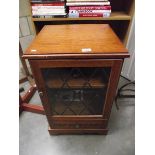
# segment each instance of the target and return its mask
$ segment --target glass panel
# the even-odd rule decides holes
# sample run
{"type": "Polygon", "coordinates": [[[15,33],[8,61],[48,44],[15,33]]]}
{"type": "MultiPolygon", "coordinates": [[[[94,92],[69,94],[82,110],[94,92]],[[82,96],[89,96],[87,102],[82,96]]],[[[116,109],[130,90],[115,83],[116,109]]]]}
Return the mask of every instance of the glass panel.
{"type": "Polygon", "coordinates": [[[52,68],[42,69],[43,78],[44,78],[46,86],[49,103],[51,107],[51,111],[52,115],[102,115],[103,108],[105,100],[106,92],[111,68],[109,67],[99,68],[92,67],[94,68],[86,68],[80,67],[82,68],[52,68]]]}

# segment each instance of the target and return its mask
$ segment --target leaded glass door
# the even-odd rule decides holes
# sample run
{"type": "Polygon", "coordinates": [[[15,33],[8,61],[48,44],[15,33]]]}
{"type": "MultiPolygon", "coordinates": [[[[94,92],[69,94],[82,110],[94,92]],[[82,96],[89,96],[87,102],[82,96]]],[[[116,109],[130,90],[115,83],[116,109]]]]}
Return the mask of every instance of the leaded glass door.
{"type": "Polygon", "coordinates": [[[108,117],[109,113],[105,112],[105,108],[110,109],[109,105],[111,98],[108,102],[108,95],[110,96],[111,94],[107,92],[113,92],[109,90],[110,86],[111,73],[112,73],[114,67],[114,60],[90,59],[78,60],[34,60],[30,61],[33,71],[40,96],[47,116],[61,117],[66,116],[72,117],[73,116],[80,116],[80,118],[84,117],[97,116],[103,119],[104,112],[108,117]]]}
{"type": "Polygon", "coordinates": [[[108,83],[110,75],[111,69],[110,67],[64,67],[66,68],[61,67],[57,68],[53,67],[54,68],[45,68],[41,69],[41,72],[45,83],[46,93],[47,91],[48,101],[50,106],[50,110],[52,115],[102,115],[105,102],[106,95],[108,83]]]}

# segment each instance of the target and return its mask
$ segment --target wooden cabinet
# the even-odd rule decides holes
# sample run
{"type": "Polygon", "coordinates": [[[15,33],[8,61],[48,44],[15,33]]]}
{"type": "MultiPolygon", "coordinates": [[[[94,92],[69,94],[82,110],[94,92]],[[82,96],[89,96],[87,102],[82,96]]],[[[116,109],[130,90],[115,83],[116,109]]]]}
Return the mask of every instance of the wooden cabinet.
{"type": "Polygon", "coordinates": [[[109,26],[105,24],[97,25],[92,24],[88,25],[73,25],[45,26],[26,51],[23,58],[28,58],[37,86],[47,118],[49,125],[49,132],[52,134],[63,134],[86,133],[92,133],[107,134],[108,128],[107,128],[113,101],[115,95],[120,74],[124,58],[129,56],[127,51],[118,38],[109,26]]]}

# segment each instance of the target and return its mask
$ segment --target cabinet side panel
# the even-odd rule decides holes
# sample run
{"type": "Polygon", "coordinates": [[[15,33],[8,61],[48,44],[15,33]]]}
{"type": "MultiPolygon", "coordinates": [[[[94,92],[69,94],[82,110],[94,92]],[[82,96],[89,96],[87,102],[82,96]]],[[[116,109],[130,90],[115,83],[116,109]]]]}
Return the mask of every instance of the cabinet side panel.
{"type": "Polygon", "coordinates": [[[107,93],[106,97],[106,101],[105,101],[106,103],[104,107],[103,114],[103,118],[108,119],[109,119],[111,111],[112,106],[114,99],[114,98],[116,94],[117,87],[120,75],[121,69],[122,69],[123,59],[119,59],[121,60],[114,60],[114,61],[111,72],[109,81],[107,93]]]}

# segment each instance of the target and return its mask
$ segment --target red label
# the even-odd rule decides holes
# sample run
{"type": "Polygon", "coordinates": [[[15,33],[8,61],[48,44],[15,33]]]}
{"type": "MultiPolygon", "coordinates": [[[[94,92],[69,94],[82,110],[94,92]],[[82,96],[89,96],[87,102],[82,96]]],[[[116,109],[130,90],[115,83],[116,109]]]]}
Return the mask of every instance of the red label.
{"type": "Polygon", "coordinates": [[[79,17],[103,17],[103,14],[101,13],[91,13],[93,14],[89,13],[79,13],[79,17]]]}

